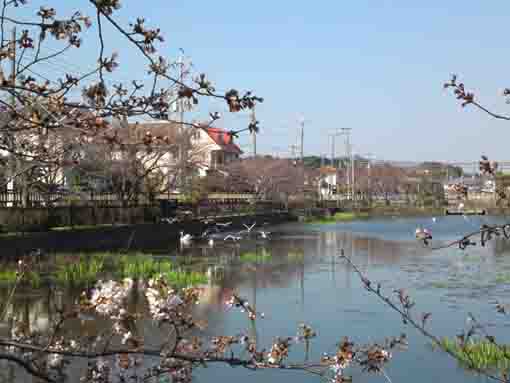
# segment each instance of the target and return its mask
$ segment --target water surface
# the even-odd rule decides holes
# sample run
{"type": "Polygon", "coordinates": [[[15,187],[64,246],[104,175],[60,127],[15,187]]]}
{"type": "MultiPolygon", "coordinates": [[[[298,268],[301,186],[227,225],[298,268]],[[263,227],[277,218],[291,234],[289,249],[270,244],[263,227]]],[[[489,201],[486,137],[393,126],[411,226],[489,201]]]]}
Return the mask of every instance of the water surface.
{"type": "MultiPolygon", "coordinates": [[[[396,352],[386,371],[393,382],[413,381],[417,383],[434,381],[463,382],[477,382],[484,379],[465,371],[445,354],[432,350],[428,341],[411,328],[405,326],[397,315],[362,287],[356,274],[338,255],[341,249],[375,282],[381,282],[384,291],[391,295],[394,289],[405,288],[416,302],[415,313],[433,312],[429,327],[438,336],[454,336],[465,328],[467,315],[470,311],[501,341],[510,341],[504,319],[495,313],[495,302],[505,300],[510,290],[510,266],[508,246],[502,241],[493,242],[484,247],[474,247],[463,251],[453,248],[433,252],[414,241],[414,231],[417,226],[427,227],[433,232],[435,245],[477,229],[483,223],[502,222],[497,217],[455,217],[378,219],[336,224],[289,224],[271,228],[274,234],[270,241],[245,241],[235,244],[218,243],[213,249],[203,245],[157,256],[166,259],[187,259],[194,269],[209,272],[208,294],[196,313],[209,323],[202,335],[206,338],[218,335],[236,335],[241,333],[256,337],[259,345],[270,348],[273,339],[278,336],[294,336],[300,323],[311,325],[319,335],[312,343],[309,358],[318,360],[323,352],[333,352],[337,343],[346,335],[358,343],[381,342],[386,338],[406,333],[409,339],[409,350],[396,352]],[[224,300],[234,291],[251,301],[266,316],[252,327],[241,312],[225,310],[224,300]]],[[[70,304],[79,292],[71,289],[58,288],[50,290],[42,288],[17,294],[12,309],[18,317],[42,328],[52,314],[52,306],[70,304]]],[[[212,366],[195,371],[196,382],[222,382],[240,379],[246,382],[305,382],[320,381],[317,377],[300,372],[266,371],[250,371],[240,368],[212,366]]],[[[350,373],[357,382],[384,381],[382,376],[361,375],[354,368],[350,373]]],[[[6,381],[28,379],[13,368],[0,370],[6,381]]],[[[290,355],[291,361],[303,361],[304,355],[303,345],[295,345],[290,355]]],[[[148,344],[154,335],[148,324],[144,330],[148,344]]],[[[91,325],[101,327],[104,322],[91,325]]]]}

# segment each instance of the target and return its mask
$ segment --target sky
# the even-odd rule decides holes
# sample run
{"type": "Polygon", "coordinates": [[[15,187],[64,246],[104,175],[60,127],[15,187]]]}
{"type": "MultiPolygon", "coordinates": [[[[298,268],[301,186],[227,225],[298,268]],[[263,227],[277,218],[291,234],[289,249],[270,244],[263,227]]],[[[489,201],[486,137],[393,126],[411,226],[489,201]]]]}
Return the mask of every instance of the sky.
{"type": "MultiPolygon", "coordinates": [[[[177,0],[122,0],[122,9],[115,15],[124,26],[138,16],[145,17],[147,25],[161,27],[166,40],[159,51],[163,56],[176,57],[182,47],[197,71],[206,73],[219,89],[251,90],[265,100],[255,110],[262,129],[256,140],[258,152],[289,156],[289,145],[295,144],[300,119],[304,119],[304,155],[330,154],[329,134],[340,128],[351,128],[354,152],[363,155],[370,153],[377,159],[422,161],[426,160],[459,161],[477,160],[481,153],[498,160],[510,160],[510,122],[498,121],[471,107],[463,108],[442,85],[454,72],[476,95],[478,101],[495,111],[510,114],[510,107],[502,96],[503,89],[510,84],[507,68],[509,58],[507,30],[510,2],[488,1],[431,0],[426,2],[377,0],[340,1],[336,0],[235,2],[231,0],[201,1],[177,0]]],[[[114,30],[107,29],[106,52],[118,51],[121,65],[116,75],[126,80],[143,75],[145,68],[138,52],[128,46],[114,30]]],[[[68,54],[50,66],[40,68],[49,76],[62,67],[84,71],[92,65],[98,49],[93,27],[82,48],[68,54]]],[[[31,0],[31,10],[43,4],[49,4],[65,13],[78,8],[93,16],[93,10],[86,0],[31,0]]],[[[248,122],[248,114],[226,115],[219,125],[229,129],[237,129],[248,122]]],[[[200,109],[187,117],[206,116],[213,111],[227,112],[225,104],[204,103],[200,109]]],[[[243,150],[251,152],[250,136],[245,135],[238,140],[243,150]]],[[[338,154],[344,154],[338,138],[338,154]]]]}

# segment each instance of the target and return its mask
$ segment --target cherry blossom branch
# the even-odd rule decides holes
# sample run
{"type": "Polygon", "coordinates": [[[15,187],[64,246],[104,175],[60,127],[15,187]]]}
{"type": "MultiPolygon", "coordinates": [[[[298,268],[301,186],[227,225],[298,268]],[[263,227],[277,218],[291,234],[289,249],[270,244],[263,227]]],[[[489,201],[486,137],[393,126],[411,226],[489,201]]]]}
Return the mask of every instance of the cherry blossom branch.
{"type": "MultiPolygon", "coordinates": [[[[418,323],[411,314],[410,309],[414,306],[414,302],[411,301],[408,295],[402,290],[397,291],[400,301],[400,306],[398,306],[388,297],[384,295],[381,290],[381,285],[379,284],[374,288],[372,283],[349,257],[345,255],[341,252],[340,258],[345,260],[358,276],[366,290],[378,297],[381,301],[401,316],[404,324],[409,324],[425,337],[431,340],[433,344],[456,360],[460,361],[459,357],[450,349],[445,347],[439,338],[425,328],[427,321],[431,317],[431,313],[423,313],[421,319],[421,323],[418,323]]],[[[476,367],[468,352],[467,354],[470,359],[470,368],[479,373],[493,380],[500,382],[507,383],[508,381],[489,372],[489,371],[476,367]]],[[[469,334],[468,338],[473,334],[469,334]]]]}
{"type": "Polygon", "coordinates": [[[503,237],[506,239],[510,239],[510,224],[494,225],[489,225],[483,224],[479,230],[470,233],[457,240],[452,241],[440,246],[432,247],[431,250],[437,250],[449,248],[454,247],[458,247],[462,250],[466,249],[469,246],[476,246],[476,242],[472,241],[472,238],[480,236],[480,242],[481,246],[485,246],[486,243],[494,238],[503,237]]]}
{"type": "Polygon", "coordinates": [[[21,367],[28,373],[47,382],[54,383],[55,381],[45,374],[38,369],[34,368],[30,363],[21,358],[9,353],[0,352],[0,360],[6,360],[17,364],[21,367]]]}
{"type": "MultiPolygon", "coordinates": [[[[453,74],[450,80],[444,84],[444,89],[452,88],[455,96],[458,100],[462,101],[461,106],[464,107],[468,105],[472,105],[494,118],[507,121],[510,121],[510,116],[505,115],[493,112],[488,109],[476,101],[474,93],[467,91],[464,84],[457,81],[457,76],[453,74]]],[[[504,96],[510,96],[510,89],[504,89],[504,96]]]]}

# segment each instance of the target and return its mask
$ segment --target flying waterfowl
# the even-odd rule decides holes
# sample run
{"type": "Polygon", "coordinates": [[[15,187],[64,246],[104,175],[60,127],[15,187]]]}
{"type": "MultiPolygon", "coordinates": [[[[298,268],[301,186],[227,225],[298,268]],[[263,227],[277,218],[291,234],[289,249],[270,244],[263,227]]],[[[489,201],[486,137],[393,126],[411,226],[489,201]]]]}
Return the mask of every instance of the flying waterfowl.
{"type": "Polygon", "coordinates": [[[259,233],[262,239],[269,239],[269,236],[271,233],[267,231],[259,231],[259,233]]]}
{"type": "Polygon", "coordinates": [[[184,233],[182,230],[180,233],[180,243],[183,244],[189,244],[191,241],[193,237],[189,234],[184,234],[184,233]]]}

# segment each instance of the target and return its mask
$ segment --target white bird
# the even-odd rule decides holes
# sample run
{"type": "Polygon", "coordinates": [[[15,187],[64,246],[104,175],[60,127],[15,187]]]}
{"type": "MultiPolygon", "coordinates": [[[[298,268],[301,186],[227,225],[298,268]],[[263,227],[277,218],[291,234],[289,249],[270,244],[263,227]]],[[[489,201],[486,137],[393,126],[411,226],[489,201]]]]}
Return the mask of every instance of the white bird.
{"type": "Polygon", "coordinates": [[[211,248],[212,247],[214,246],[214,241],[211,237],[211,239],[209,239],[208,244],[211,248]]]}
{"type": "Polygon", "coordinates": [[[435,224],[436,221],[436,217],[432,217],[432,220],[435,224]]]}
{"type": "Polygon", "coordinates": [[[251,226],[249,226],[245,224],[242,225],[246,228],[246,230],[248,233],[252,231],[251,230],[255,227],[256,223],[255,221],[251,226]]]}
{"type": "Polygon", "coordinates": [[[464,204],[462,203],[461,202],[458,206],[458,210],[462,210],[464,208],[464,204]]]}
{"type": "Polygon", "coordinates": [[[183,231],[181,231],[180,234],[180,240],[181,244],[189,244],[193,237],[189,234],[185,234],[185,236],[183,231]]]}
{"type": "Polygon", "coordinates": [[[178,219],[174,217],[173,218],[167,217],[163,217],[165,218],[161,218],[160,222],[164,223],[171,224],[178,222],[178,219]]]}
{"type": "Polygon", "coordinates": [[[227,222],[225,223],[216,223],[217,226],[226,227],[230,226],[233,223],[231,222],[227,222]]]}
{"type": "Polygon", "coordinates": [[[265,231],[259,231],[259,233],[262,239],[269,239],[269,235],[272,233],[265,231]]]}
{"type": "Polygon", "coordinates": [[[224,239],[224,241],[229,240],[229,239],[233,241],[238,241],[242,239],[242,237],[241,236],[237,236],[229,234],[230,235],[227,235],[224,239]]]}

